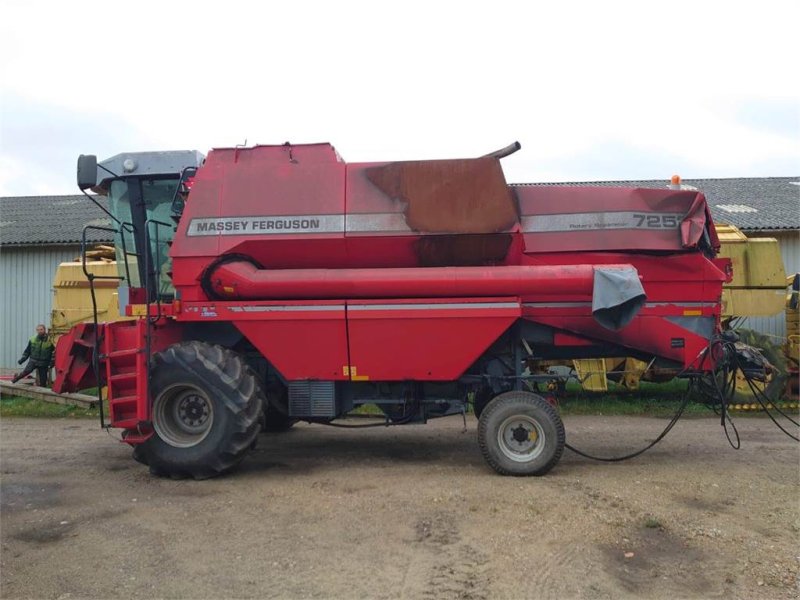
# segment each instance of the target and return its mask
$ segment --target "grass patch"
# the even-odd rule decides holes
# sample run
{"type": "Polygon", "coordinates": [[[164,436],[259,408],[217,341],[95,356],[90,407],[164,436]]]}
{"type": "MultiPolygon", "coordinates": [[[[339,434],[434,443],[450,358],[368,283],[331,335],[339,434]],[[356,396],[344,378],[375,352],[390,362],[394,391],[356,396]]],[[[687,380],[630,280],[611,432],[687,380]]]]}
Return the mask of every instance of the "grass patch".
{"type": "MultiPolygon", "coordinates": [[[[608,392],[587,392],[582,390],[577,382],[572,381],[568,382],[566,396],[560,399],[560,410],[563,415],[614,415],[671,416],[676,412],[683,400],[688,387],[688,380],[673,380],[665,383],[641,382],[639,390],[631,391],[610,382],[608,392]]],[[[705,415],[710,414],[708,407],[703,403],[690,400],[684,411],[684,415],[705,415]]]]}
{"type": "Polygon", "coordinates": [[[662,529],[663,527],[662,523],[658,519],[654,517],[647,517],[643,524],[645,528],[652,529],[662,529]]]}
{"type": "Polygon", "coordinates": [[[355,415],[368,416],[384,417],[385,415],[376,404],[363,404],[347,414],[355,415]]]}
{"type": "Polygon", "coordinates": [[[0,399],[0,417],[22,417],[45,418],[99,418],[99,413],[97,409],[91,409],[74,406],[51,403],[23,397],[3,395],[0,399]]]}
{"type": "Polygon", "coordinates": [[[660,383],[641,381],[638,390],[632,391],[619,384],[609,380],[607,383],[608,387],[608,391],[602,392],[587,392],[583,390],[580,383],[574,379],[569,379],[566,384],[566,393],[576,395],[594,394],[601,395],[622,395],[626,396],[631,395],[647,395],[651,394],[660,395],[671,395],[669,394],[681,395],[688,389],[689,381],[685,379],[674,379],[660,383]]]}
{"type": "MultiPolygon", "coordinates": [[[[636,396],[601,396],[589,397],[585,395],[580,397],[573,397],[569,396],[560,400],[560,412],[564,415],[633,415],[661,417],[666,416],[672,416],[678,409],[682,401],[682,397],[647,397],[643,398],[636,396]]],[[[684,411],[684,415],[707,415],[711,413],[707,405],[690,401],[684,411]]]]}

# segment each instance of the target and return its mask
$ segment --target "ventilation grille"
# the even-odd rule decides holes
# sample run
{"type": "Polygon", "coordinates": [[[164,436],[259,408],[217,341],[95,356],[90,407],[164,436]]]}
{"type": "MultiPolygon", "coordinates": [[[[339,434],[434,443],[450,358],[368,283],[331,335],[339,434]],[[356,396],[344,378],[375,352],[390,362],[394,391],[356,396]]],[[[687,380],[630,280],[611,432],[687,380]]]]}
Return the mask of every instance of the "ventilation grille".
{"type": "Polygon", "coordinates": [[[333,417],[337,416],[335,397],[335,383],[331,381],[301,381],[289,383],[289,412],[292,417],[333,417]]]}

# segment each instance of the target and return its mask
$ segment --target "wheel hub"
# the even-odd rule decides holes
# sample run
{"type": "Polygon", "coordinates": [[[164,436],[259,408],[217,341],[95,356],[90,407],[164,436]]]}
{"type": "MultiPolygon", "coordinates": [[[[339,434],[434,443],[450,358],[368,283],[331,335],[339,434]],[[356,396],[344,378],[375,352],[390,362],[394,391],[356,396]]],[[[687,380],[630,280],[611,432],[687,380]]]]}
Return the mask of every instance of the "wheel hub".
{"type": "Polygon", "coordinates": [[[544,445],[544,434],[540,424],[534,419],[526,415],[522,415],[508,418],[500,425],[498,432],[498,443],[503,454],[517,462],[526,462],[534,459],[542,452],[544,445]]]}
{"type": "Polygon", "coordinates": [[[512,436],[515,441],[519,443],[522,443],[530,440],[530,431],[521,425],[512,430],[512,436]]]}
{"type": "Polygon", "coordinates": [[[190,395],[183,398],[178,405],[178,410],[180,419],[184,424],[190,428],[195,428],[204,424],[210,415],[210,408],[204,398],[196,395],[190,395]]]}
{"type": "Polygon", "coordinates": [[[153,406],[153,426],[160,438],[169,445],[176,447],[185,448],[195,446],[204,440],[212,428],[214,417],[213,405],[207,395],[198,388],[188,385],[174,385],[163,391],[156,399],[153,406]]]}

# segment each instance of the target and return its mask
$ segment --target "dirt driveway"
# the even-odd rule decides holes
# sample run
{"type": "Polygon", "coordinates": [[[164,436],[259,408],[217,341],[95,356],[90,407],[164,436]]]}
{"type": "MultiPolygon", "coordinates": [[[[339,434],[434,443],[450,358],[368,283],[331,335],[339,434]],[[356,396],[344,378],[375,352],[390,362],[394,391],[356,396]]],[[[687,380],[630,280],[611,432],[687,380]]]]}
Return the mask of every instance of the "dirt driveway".
{"type": "MultiPolygon", "coordinates": [[[[259,446],[234,475],[202,482],[155,479],[130,457],[130,449],[110,438],[91,421],[3,419],[1,432],[2,550],[2,598],[522,598],[719,597],[742,598],[791,598],[797,595],[800,520],[798,447],[763,418],[738,419],[744,449],[730,450],[716,419],[683,419],[661,445],[636,460],[615,464],[594,464],[567,452],[556,469],[543,478],[506,478],[495,475],[484,463],[475,440],[476,420],[462,434],[460,418],[447,418],[424,426],[348,431],[299,424],[291,432],[259,438],[259,446]]],[[[650,440],[664,427],[665,420],[628,417],[567,417],[568,441],[592,452],[619,453],[650,440]]]]}

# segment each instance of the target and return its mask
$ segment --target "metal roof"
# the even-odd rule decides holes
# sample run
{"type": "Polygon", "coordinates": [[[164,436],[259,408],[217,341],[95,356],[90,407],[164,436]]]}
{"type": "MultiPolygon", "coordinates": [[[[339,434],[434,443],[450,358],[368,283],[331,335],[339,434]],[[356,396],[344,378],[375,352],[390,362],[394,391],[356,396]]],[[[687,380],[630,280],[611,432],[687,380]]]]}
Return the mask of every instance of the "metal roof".
{"type": "MultiPolygon", "coordinates": [[[[683,184],[695,187],[706,196],[715,222],[731,224],[743,230],[800,230],[800,176],[788,177],[703,179],[682,180],[683,184]]],[[[670,182],[666,180],[630,180],[624,181],[573,182],[555,183],[535,183],[513,184],[522,186],[539,185],[621,186],[628,187],[663,188],[670,182]]]]}
{"type": "MultiPolygon", "coordinates": [[[[88,224],[106,227],[111,226],[112,221],[103,211],[83,195],[69,195],[67,196],[46,196],[6,197],[0,198],[0,245],[5,246],[57,245],[80,243],[83,227],[88,224]]],[[[89,231],[86,239],[94,243],[112,241],[112,235],[106,232],[89,231]]],[[[95,197],[102,206],[107,206],[107,198],[100,196],[95,197]]]]}

